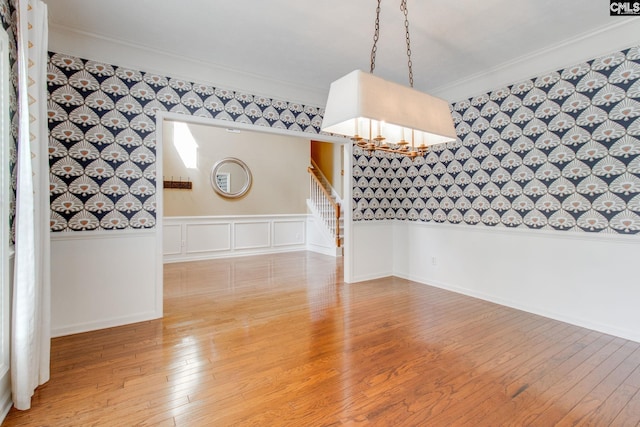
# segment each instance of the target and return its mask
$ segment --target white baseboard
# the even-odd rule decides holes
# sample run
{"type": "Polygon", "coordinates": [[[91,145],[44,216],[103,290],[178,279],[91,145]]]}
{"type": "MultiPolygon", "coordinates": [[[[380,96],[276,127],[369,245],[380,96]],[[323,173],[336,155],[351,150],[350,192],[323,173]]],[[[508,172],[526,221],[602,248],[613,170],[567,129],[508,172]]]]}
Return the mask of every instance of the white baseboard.
{"type": "Polygon", "coordinates": [[[8,388],[4,388],[2,396],[0,398],[0,425],[4,420],[13,405],[11,395],[11,391],[10,387],[6,387],[8,388]]]}
{"type": "Polygon", "coordinates": [[[614,326],[591,321],[590,319],[579,318],[545,310],[520,302],[506,299],[493,295],[442,282],[437,280],[406,276],[401,274],[396,274],[395,276],[415,282],[453,292],[519,310],[551,319],[563,322],[619,337],[640,343],[640,331],[632,329],[619,328],[614,326]]]}
{"type": "Polygon", "coordinates": [[[312,252],[335,257],[342,257],[342,248],[322,246],[313,244],[308,244],[306,249],[312,252]]]}
{"type": "Polygon", "coordinates": [[[96,330],[110,328],[135,323],[143,322],[158,319],[162,317],[162,313],[151,312],[147,313],[142,313],[130,316],[126,316],[108,319],[103,319],[93,322],[89,322],[67,325],[61,328],[52,329],[51,334],[52,338],[69,335],[87,332],[96,330]]]}
{"type": "Polygon", "coordinates": [[[394,276],[399,277],[392,272],[377,272],[379,273],[366,274],[362,274],[352,277],[352,281],[348,283],[355,283],[373,280],[394,276]]]}
{"type": "Polygon", "coordinates": [[[173,258],[165,257],[163,264],[169,264],[183,262],[201,261],[208,260],[230,258],[234,258],[248,256],[266,255],[270,254],[303,251],[308,249],[304,246],[294,246],[292,247],[271,248],[267,250],[250,250],[230,252],[214,253],[216,252],[209,252],[201,254],[195,254],[182,256],[178,258],[173,258]]]}

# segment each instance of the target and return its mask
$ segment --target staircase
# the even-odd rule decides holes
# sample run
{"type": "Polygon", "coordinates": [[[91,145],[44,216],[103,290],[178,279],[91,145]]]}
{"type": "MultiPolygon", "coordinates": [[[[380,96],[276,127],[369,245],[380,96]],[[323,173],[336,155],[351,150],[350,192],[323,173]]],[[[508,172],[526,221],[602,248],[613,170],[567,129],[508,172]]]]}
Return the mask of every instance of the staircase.
{"type": "Polygon", "coordinates": [[[343,237],[343,218],[340,204],[333,189],[328,181],[317,166],[312,160],[308,169],[310,180],[310,197],[308,205],[313,214],[317,217],[324,226],[326,232],[334,242],[338,255],[342,255],[343,237]]]}

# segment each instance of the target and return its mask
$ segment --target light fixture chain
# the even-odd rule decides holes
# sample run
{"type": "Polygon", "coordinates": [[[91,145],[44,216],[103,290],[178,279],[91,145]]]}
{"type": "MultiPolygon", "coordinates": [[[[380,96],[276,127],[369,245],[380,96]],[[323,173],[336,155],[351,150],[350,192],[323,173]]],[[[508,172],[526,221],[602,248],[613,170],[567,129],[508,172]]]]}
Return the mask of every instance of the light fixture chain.
{"type": "Polygon", "coordinates": [[[371,52],[370,73],[374,73],[373,72],[375,68],[375,64],[377,49],[377,43],[379,38],[380,26],[380,18],[381,4],[381,0],[378,0],[377,4],[376,13],[375,28],[373,40],[373,44],[371,52]]]}
{"type": "Polygon", "coordinates": [[[404,22],[406,36],[407,54],[408,60],[409,82],[412,89],[414,84],[413,77],[410,41],[409,26],[408,15],[407,0],[401,0],[401,10],[404,14],[405,19],[404,22]]]}

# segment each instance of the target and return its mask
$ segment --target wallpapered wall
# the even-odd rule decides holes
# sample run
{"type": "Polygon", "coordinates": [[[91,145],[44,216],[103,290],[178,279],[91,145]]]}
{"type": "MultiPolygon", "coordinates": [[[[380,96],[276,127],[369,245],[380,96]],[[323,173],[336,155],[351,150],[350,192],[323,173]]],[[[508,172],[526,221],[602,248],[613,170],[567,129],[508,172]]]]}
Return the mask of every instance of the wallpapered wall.
{"type": "Polygon", "coordinates": [[[16,12],[13,3],[6,0],[0,0],[0,18],[3,28],[7,33],[9,41],[9,50],[10,76],[11,76],[9,88],[9,111],[11,124],[10,135],[10,139],[9,170],[11,175],[10,212],[11,242],[14,242],[14,224],[15,212],[16,178],[17,140],[18,118],[17,109],[17,72],[16,68],[17,60],[16,25],[17,20],[15,16],[16,12]]]}
{"type": "Polygon", "coordinates": [[[57,53],[50,53],[47,77],[49,90],[48,108],[50,137],[49,148],[50,157],[51,231],[74,231],[104,229],[149,228],[155,225],[156,201],[156,139],[155,118],[157,111],[164,111],[317,134],[322,121],[322,110],[316,107],[243,93],[106,64],[57,53]]]}
{"type": "Polygon", "coordinates": [[[640,231],[640,47],[634,47],[506,87],[453,104],[453,116],[458,137],[454,143],[433,146],[428,154],[413,160],[392,155],[372,155],[354,147],[353,188],[353,220],[394,219],[444,223],[612,233],[634,234],[640,231]]]}

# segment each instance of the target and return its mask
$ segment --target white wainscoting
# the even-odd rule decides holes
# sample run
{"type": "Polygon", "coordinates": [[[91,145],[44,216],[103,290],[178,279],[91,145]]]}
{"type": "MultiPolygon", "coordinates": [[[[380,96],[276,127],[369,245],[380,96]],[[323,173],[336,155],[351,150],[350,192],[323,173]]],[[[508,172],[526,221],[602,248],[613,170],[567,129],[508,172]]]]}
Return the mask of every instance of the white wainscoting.
{"type": "Polygon", "coordinates": [[[59,336],[115,326],[158,318],[162,316],[162,283],[161,270],[157,265],[157,234],[155,230],[121,230],[115,231],[51,233],[51,312],[52,336],[59,336]]]}
{"type": "Polygon", "coordinates": [[[351,240],[348,246],[349,256],[345,257],[345,262],[350,262],[350,275],[344,277],[347,283],[357,282],[394,275],[393,252],[392,242],[393,244],[394,222],[388,221],[353,221],[351,224],[351,240]]]}
{"type": "MultiPolygon", "coordinates": [[[[2,325],[7,328],[3,332],[2,344],[6,353],[3,354],[0,370],[0,425],[13,405],[11,391],[10,353],[10,325],[2,325]]],[[[7,266],[8,290],[12,289],[13,285],[13,271],[15,251],[13,245],[9,248],[8,255],[7,266]]],[[[11,306],[10,301],[4,301],[5,304],[1,307],[3,311],[2,315],[7,317],[3,320],[9,320],[10,324],[11,314],[11,306]]],[[[4,295],[11,300],[11,291],[4,295]]]]}
{"type": "Polygon", "coordinates": [[[163,217],[163,259],[165,263],[189,261],[301,250],[307,249],[306,242],[307,214],[294,215],[281,215],[218,216],[196,217],[163,217]]]}
{"type": "Polygon", "coordinates": [[[628,236],[499,228],[392,221],[380,226],[359,222],[353,222],[355,250],[354,278],[393,275],[449,290],[640,342],[640,277],[637,264],[640,259],[640,236],[628,236]],[[393,260],[392,266],[380,264],[388,257],[393,260]],[[360,239],[367,235],[370,248],[360,239]],[[376,244],[372,241],[374,237],[380,239],[376,244]]]}

